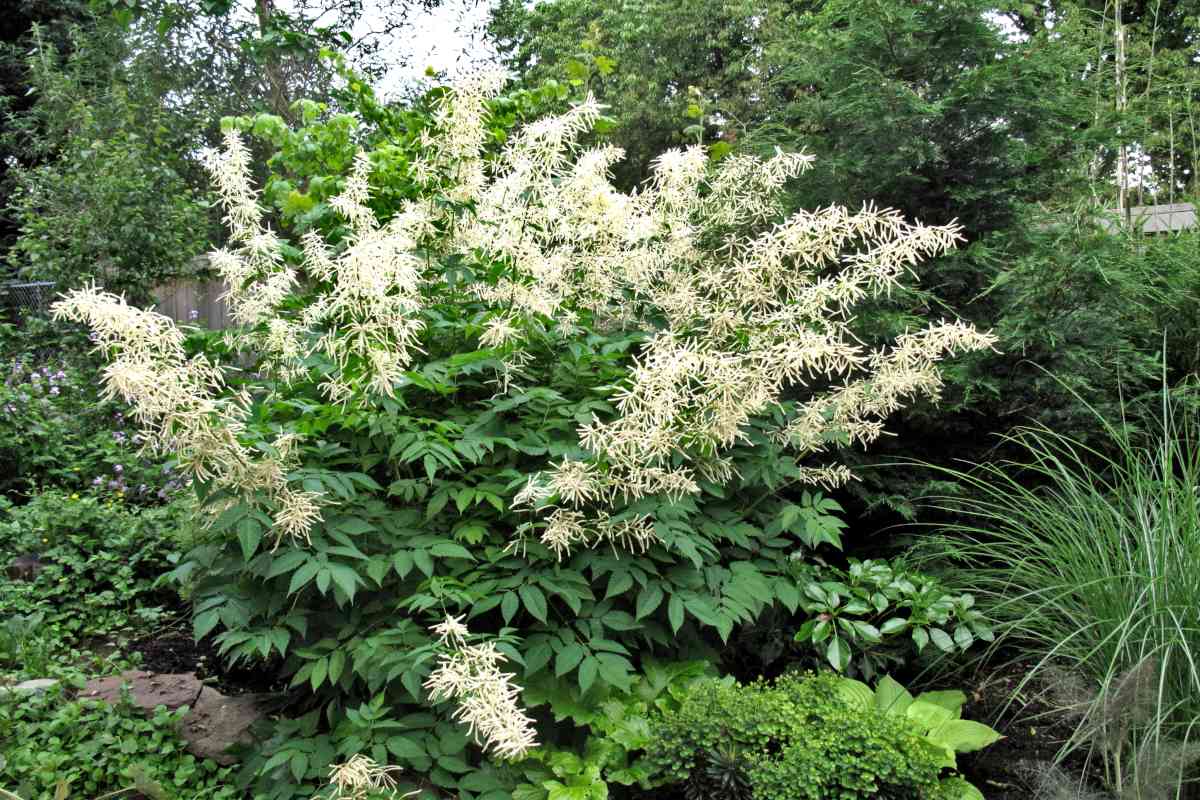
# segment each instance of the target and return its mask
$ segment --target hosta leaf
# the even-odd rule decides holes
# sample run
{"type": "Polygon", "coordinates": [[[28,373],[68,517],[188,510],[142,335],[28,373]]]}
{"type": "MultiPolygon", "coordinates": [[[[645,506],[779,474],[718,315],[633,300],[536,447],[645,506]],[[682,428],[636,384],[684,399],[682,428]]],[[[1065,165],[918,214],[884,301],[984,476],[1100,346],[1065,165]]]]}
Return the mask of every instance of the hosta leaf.
{"type": "Polygon", "coordinates": [[[973,752],[992,744],[1002,738],[999,733],[987,725],[975,721],[958,719],[945,722],[932,730],[926,737],[931,741],[951,749],[958,753],[973,752]]]}
{"type": "Polygon", "coordinates": [[[883,712],[896,715],[903,715],[914,700],[913,696],[900,684],[886,674],[877,684],[875,692],[875,707],[883,712]]]}

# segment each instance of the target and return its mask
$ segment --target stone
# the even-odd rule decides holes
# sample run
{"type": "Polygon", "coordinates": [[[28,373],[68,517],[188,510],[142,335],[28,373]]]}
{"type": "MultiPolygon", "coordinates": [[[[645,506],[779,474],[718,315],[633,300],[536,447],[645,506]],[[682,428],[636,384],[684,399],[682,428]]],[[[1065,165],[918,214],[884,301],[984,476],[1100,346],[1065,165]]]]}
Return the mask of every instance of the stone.
{"type": "Polygon", "coordinates": [[[186,705],[189,709],[180,722],[179,730],[191,753],[201,758],[209,758],[222,765],[236,764],[236,757],[226,751],[236,743],[250,743],[252,739],[249,729],[262,715],[260,695],[248,695],[229,697],[214,689],[203,685],[193,673],[165,674],[134,670],[115,676],[90,680],[79,694],[80,698],[100,700],[114,704],[120,701],[123,686],[127,686],[133,705],[148,714],[161,705],[172,711],[186,705]]]}
{"type": "Polygon", "coordinates": [[[10,562],[6,569],[7,576],[14,581],[32,581],[36,579],[39,573],[43,571],[46,566],[38,557],[31,555],[25,555],[17,558],[10,562]]]}
{"type": "Polygon", "coordinates": [[[211,759],[224,766],[236,763],[237,758],[227,750],[236,743],[248,744],[254,741],[249,728],[263,716],[258,695],[247,695],[229,697],[210,687],[204,687],[196,702],[182,720],[180,733],[187,742],[189,752],[198,757],[211,759]]]}
{"type": "Polygon", "coordinates": [[[10,686],[0,687],[0,694],[40,694],[58,685],[60,681],[56,679],[44,678],[25,680],[20,683],[10,686]]]}
{"type": "Polygon", "coordinates": [[[128,686],[132,704],[145,712],[151,712],[160,705],[172,711],[182,706],[191,706],[199,697],[203,686],[193,673],[163,674],[132,670],[120,675],[89,680],[78,696],[83,699],[95,699],[114,704],[120,701],[123,686],[128,686]]]}

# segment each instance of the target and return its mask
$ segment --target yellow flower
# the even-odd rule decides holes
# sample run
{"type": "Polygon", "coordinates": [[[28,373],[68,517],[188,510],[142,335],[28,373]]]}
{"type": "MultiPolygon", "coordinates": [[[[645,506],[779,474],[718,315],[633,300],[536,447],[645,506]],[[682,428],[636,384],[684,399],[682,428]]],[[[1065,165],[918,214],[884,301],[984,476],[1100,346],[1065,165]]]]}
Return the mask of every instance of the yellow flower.
{"type": "Polygon", "coordinates": [[[70,500],[74,501],[79,499],[79,495],[77,493],[73,493],[70,497],[70,500]]]}

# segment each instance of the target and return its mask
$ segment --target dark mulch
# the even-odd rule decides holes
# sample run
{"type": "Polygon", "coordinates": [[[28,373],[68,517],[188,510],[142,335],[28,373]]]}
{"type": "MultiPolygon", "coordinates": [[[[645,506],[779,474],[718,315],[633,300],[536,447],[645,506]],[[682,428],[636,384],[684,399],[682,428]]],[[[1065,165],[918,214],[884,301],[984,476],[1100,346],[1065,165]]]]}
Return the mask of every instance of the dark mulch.
{"type": "MultiPolygon", "coordinates": [[[[1075,730],[1076,722],[1046,701],[1043,687],[1032,683],[1017,691],[1032,665],[1016,662],[985,675],[975,689],[969,692],[963,717],[986,723],[997,729],[1005,738],[978,752],[959,756],[959,765],[963,774],[977,786],[988,800],[1034,800],[1039,776],[1049,770],[1061,748],[1075,730]]],[[[1068,755],[1058,766],[1073,782],[1078,782],[1091,766],[1093,771],[1099,766],[1096,762],[1088,763],[1086,753],[1078,750],[1068,755]]],[[[1084,782],[1094,788],[1092,779],[1084,782]]]]}
{"type": "Polygon", "coordinates": [[[195,643],[190,635],[167,632],[130,642],[125,649],[128,654],[137,653],[141,655],[140,669],[161,673],[181,673],[194,672],[198,678],[227,695],[279,692],[286,688],[286,683],[279,678],[278,664],[257,664],[246,666],[231,665],[219,654],[213,636],[195,643]]]}

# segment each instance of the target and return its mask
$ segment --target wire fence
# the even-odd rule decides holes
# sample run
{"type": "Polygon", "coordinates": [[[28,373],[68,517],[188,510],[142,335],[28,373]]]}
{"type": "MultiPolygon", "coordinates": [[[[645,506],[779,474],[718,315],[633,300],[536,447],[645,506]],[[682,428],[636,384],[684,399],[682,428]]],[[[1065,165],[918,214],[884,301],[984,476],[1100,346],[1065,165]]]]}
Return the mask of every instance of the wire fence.
{"type": "Polygon", "coordinates": [[[0,283],[0,307],[6,317],[21,319],[31,316],[45,314],[54,298],[55,282],[45,281],[35,281],[33,282],[8,282],[0,283]]]}

